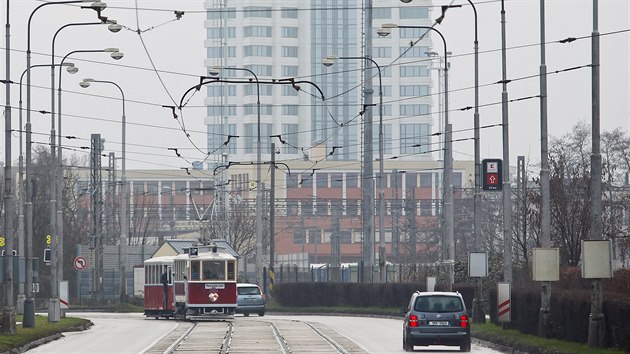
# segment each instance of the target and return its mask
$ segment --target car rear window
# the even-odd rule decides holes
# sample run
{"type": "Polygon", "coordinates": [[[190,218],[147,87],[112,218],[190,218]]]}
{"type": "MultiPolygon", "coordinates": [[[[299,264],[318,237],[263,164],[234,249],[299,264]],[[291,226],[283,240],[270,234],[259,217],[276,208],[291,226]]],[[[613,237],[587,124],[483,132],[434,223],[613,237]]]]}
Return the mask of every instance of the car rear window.
{"type": "Polygon", "coordinates": [[[237,290],[238,295],[259,295],[261,294],[259,288],[257,287],[238,287],[237,290]]]}
{"type": "Polygon", "coordinates": [[[414,310],[420,312],[458,312],[463,310],[463,306],[460,298],[452,296],[421,296],[416,299],[416,302],[414,306],[414,310]]]}

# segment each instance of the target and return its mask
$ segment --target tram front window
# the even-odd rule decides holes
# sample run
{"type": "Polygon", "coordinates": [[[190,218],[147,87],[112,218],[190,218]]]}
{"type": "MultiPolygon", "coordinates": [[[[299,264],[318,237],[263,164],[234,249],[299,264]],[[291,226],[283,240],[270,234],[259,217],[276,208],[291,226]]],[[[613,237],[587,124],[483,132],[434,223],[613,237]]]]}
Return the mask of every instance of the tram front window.
{"type": "Polygon", "coordinates": [[[218,261],[204,261],[202,267],[203,265],[203,280],[225,280],[224,266],[224,262],[218,261]]]}

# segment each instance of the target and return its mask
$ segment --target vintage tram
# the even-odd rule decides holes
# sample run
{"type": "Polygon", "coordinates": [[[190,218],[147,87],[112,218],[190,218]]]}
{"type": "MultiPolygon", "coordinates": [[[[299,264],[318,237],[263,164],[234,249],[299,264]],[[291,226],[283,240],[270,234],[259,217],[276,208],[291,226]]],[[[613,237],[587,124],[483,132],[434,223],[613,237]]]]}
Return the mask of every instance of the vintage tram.
{"type": "Polygon", "coordinates": [[[195,320],[212,319],[226,319],[233,318],[237,304],[237,258],[232,252],[216,245],[192,246],[182,254],[176,256],[158,257],[145,261],[145,316],[195,320]],[[155,284],[157,271],[161,271],[159,284],[155,284]],[[161,286],[161,293],[155,289],[156,285],[161,286]]]}

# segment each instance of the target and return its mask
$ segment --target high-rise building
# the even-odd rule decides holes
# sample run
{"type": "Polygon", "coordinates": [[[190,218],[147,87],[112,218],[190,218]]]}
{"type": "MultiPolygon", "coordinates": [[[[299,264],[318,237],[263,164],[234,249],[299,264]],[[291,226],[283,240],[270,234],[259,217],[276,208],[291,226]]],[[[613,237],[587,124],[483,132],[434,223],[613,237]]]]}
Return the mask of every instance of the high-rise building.
{"type": "Polygon", "coordinates": [[[282,78],[293,78],[297,81],[309,81],[318,86],[324,94],[324,101],[316,87],[308,83],[300,83],[300,90],[289,84],[260,84],[258,93],[256,82],[220,83],[206,85],[206,114],[208,162],[209,168],[228,161],[255,161],[258,123],[257,96],[261,95],[260,132],[263,160],[268,161],[271,142],[275,142],[283,159],[307,158],[312,145],[319,143],[332,153],[327,160],[361,160],[364,148],[362,130],[363,112],[372,108],[374,126],[373,143],[374,157],[378,152],[380,108],[383,116],[384,157],[406,160],[432,160],[432,154],[426,152],[440,148],[432,145],[431,136],[437,115],[432,114],[433,89],[430,71],[431,59],[429,52],[442,52],[442,48],[433,49],[429,34],[412,46],[428,30],[413,28],[393,30],[389,36],[381,38],[376,31],[383,23],[417,26],[430,26],[431,0],[418,0],[404,6],[399,0],[373,0],[371,42],[366,45],[366,0],[277,0],[264,2],[253,0],[206,0],[204,4],[207,14],[205,25],[207,32],[205,66],[209,69],[215,66],[224,67],[220,77],[243,80],[254,79],[248,71],[224,69],[230,67],[252,70],[261,82],[282,78]],[[369,55],[380,65],[382,77],[383,107],[378,106],[380,91],[377,68],[372,66],[373,107],[365,107],[363,100],[366,61],[359,59],[338,59],[333,66],[322,66],[322,60],[328,56],[361,58],[369,55]]]}

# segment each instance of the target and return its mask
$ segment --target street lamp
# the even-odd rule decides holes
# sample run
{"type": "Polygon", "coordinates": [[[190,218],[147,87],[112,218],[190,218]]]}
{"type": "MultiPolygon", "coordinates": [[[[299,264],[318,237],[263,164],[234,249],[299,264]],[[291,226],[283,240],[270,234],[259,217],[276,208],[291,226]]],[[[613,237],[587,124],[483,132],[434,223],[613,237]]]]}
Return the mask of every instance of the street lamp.
{"type": "MultiPolygon", "coordinates": [[[[56,154],[55,140],[56,136],[54,115],[51,120],[51,168],[52,172],[51,185],[51,198],[50,202],[51,208],[51,230],[57,231],[53,238],[54,247],[52,247],[51,268],[51,295],[49,307],[48,318],[48,322],[58,322],[60,317],[59,298],[58,288],[59,284],[58,262],[63,256],[63,243],[62,234],[57,227],[62,225],[59,221],[62,215],[57,210],[57,202],[56,198],[60,198],[63,178],[62,177],[63,171],[61,150],[59,150],[59,155],[57,159],[56,154]]],[[[110,56],[117,61],[125,55],[116,48],[106,48],[104,49],[82,50],[75,50],[68,53],[62,58],[59,65],[60,69],[58,83],[58,118],[59,140],[61,137],[61,82],[62,84],[61,68],[68,57],[73,54],[78,53],[96,53],[100,52],[111,53],[110,56]]],[[[61,146],[61,141],[58,145],[61,146]]]]}
{"type": "MultiPolygon", "coordinates": [[[[26,264],[25,301],[24,310],[23,327],[28,328],[35,327],[35,320],[34,303],[32,287],[33,270],[31,261],[32,261],[33,221],[33,210],[31,186],[31,124],[30,120],[31,106],[31,76],[30,71],[31,67],[31,23],[34,15],[37,11],[45,6],[63,4],[92,3],[90,7],[96,11],[100,18],[100,13],[107,5],[101,1],[85,0],[70,0],[68,1],[55,1],[42,3],[33,10],[28,18],[27,33],[26,68],[27,72],[27,121],[25,129],[26,133],[26,162],[25,166],[26,188],[26,200],[25,217],[26,229],[25,252],[26,264]]],[[[13,290],[8,288],[6,292],[7,296],[12,296],[13,290]]],[[[12,297],[7,299],[7,304],[13,304],[12,297]]]]}
{"type": "MultiPolygon", "coordinates": [[[[19,113],[19,144],[18,181],[19,191],[18,196],[19,200],[18,221],[18,255],[25,255],[25,239],[24,216],[26,199],[25,198],[25,192],[23,176],[24,172],[23,138],[23,111],[22,88],[23,80],[27,70],[26,68],[20,76],[19,87],[19,105],[18,109],[19,113]]],[[[23,290],[26,286],[19,288],[18,301],[18,312],[24,314],[25,291],[23,290]]],[[[78,72],[78,68],[73,63],[67,62],[63,65],[69,73],[73,74],[78,72]]],[[[39,64],[37,65],[33,65],[29,68],[43,67],[47,67],[51,64],[39,64]]],[[[27,276],[27,281],[29,280],[27,276]]]]}
{"type": "Polygon", "coordinates": [[[114,85],[120,91],[122,99],[122,159],[121,182],[121,194],[120,221],[121,225],[120,246],[120,302],[126,302],[127,297],[126,276],[126,259],[128,230],[127,213],[127,193],[126,170],[126,125],[125,102],[125,96],[121,87],[114,82],[105,80],[97,80],[90,78],[84,78],[79,84],[81,87],[86,88],[90,86],[90,83],[104,83],[114,85]]]}
{"type": "Polygon", "coordinates": [[[260,83],[256,74],[251,70],[246,68],[214,66],[208,71],[210,75],[216,76],[220,74],[221,70],[229,70],[244,71],[252,74],[256,83],[257,97],[257,141],[256,148],[257,152],[256,163],[256,211],[256,256],[255,260],[256,264],[256,280],[259,285],[263,281],[262,266],[262,256],[263,252],[262,241],[262,196],[261,173],[261,115],[260,92],[260,83]]]}
{"type": "Polygon", "coordinates": [[[448,68],[448,56],[447,43],[441,32],[433,27],[425,26],[406,26],[394,24],[384,24],[376,32],[381,36],[387,36],[391,32],[391,28],[415,28],[435,31],[443,41],[445,63],[444,74],[444,109],[445,131],[443,184],[444,186],[444,223],[443,244],[446,243],[446,258],[445,262],[447,266],[447,290],[451,292],[454,279],[454,266],[455,254],[454,250],[453,201],[453,187],[452,180],[453,172],[452,149],[452,128],[449,119],[449,105],[448,68]]]}
{"type": "MultiPolygon", "coordinates": [[[[57,30],[52,38],[51,52],[51,116],[54,120],[55,112],[55,100],[54,96],[55,78],[55,47],[57,37],[62,30],[69,27],[97,25],[108,24],[108,30],[113,33],[119,32],[123,27],[114,20],[110,20],[100,17],[101,21],[97,22],[70,23],[64,25],[57,30]]],[[[62,164],[62,150],[61,133],[58,136],[58,160],[59,168],[58,184],[57,188],[55,210],[51,210],[51,214],[56,213],[52,217],[56,218],[56,234],[58,241],[58,245],[61,259],[63,259],[63,208],[62,204],[63,200],[62,179],[63,175],[62,164]]],[[[58,280],[63,280],[63,262],[57,263],[58,280]]],[[[61,75],[59,79],[58,103],[60,111],[61,103],[61,75]]],[[[58,122],[59,132],[61,132],[61,114],[58,115],[58,122]]]]}
{"type": "MultiPolygon", "coordinates": [[[[384,174],[384,145],[383,122],[383,100],[382,77],[382,72],[378,63],[370,57],[348,57],[328,56],[321,61],[324,66],[332,66],[337,59],[364,60],[372,62],[376,67],[378,71],[379,83],[379,186],[379,228],[380,244],[379,251],[381,268],[380,275],[380,281],[384,283],[386,278],[385,269],[385,257],[386,253],[385,240],[385,225],[384,221],[385,217],[384,190],[383,180],[384,174]]],[[[373,200],[373,188],[361,188],[364,194],[363,198],[369,200],[373,200]]],[[[365,139],[364,144],[366,144],[365,150],[372,150],[372,140],[370,136],[370,139],[365,139]]],[[[373,247],[373,241],[367,243],[372,247],[369,252],[374,252],[373,247]]],[[[369,164],[372,165],[372,159],[369,159],[369,164]]],[[[366,181],[373,176],[367,176],[366,181]]],[[[365,170],[372,170],[370,167],[365,170]]]]}

